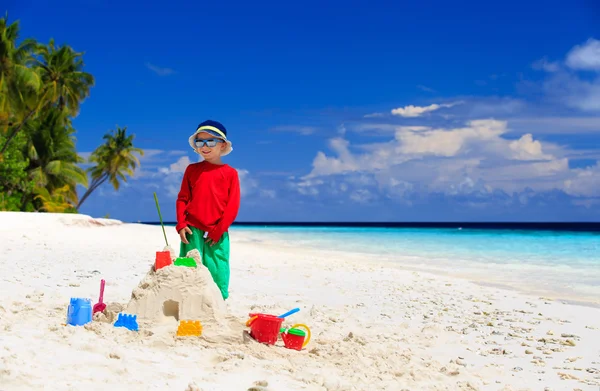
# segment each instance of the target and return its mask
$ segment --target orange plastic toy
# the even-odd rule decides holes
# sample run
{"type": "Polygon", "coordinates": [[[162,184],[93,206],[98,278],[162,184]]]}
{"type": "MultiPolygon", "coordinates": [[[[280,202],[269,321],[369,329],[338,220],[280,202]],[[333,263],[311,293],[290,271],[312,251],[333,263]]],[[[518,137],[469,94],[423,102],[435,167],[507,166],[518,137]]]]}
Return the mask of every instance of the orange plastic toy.
{"type": "Polygon", "coordinates": [[[168,266],[172,264],[171,256],[169,251],[158,251],[156,252],[155,265],[155,270],[158,270],[166,266],[168,266]]]}
{"type": "Polygon", "coordinates": [[[200,321],[182,320],[179,325],[177,331],[176,336],[200,336],[202,333],[202,326],[200,321]]]}

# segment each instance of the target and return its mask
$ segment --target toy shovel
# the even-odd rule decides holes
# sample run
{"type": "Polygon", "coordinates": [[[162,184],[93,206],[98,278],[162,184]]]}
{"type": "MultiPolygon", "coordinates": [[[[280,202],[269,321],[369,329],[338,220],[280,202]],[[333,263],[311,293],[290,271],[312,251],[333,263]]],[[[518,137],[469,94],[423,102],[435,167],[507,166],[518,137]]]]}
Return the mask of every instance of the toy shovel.
{"type": "Polygon", "coordinates": [[[103,302],[103,297],[105,284],[105,280],[103,279],[102,278],[101,283],[99,301],[98,303],[94,304],[93,309],[93,315],[97,312],[102,312],[106,308],[106,304],[104,303],[103,302]]]}

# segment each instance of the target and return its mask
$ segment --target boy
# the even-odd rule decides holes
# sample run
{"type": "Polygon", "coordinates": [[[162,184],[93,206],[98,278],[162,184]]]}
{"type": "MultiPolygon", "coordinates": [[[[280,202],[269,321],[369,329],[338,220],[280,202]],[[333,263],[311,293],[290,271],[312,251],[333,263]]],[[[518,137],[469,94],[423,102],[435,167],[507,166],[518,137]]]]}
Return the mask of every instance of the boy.
{"type": "Polygon", "coordinates": [[[204,160],[189,165],[185,171],[176,203],[177,224],[176,229],[181,238],[180,257],[184,257],[193,249],[197,249],[202,257],[202,263],[210,272],[224,299],[228,299],[228,292],[230,272],[229,263],[229,240],[228,229],[237,216],[240,203],[240,189],[237,171],[220,160],[232,151],[232,144],[227,138],[227,132],[224,126],[217,121],[207,120],[199,125],[189,139],[189,144],[204,160]]]}

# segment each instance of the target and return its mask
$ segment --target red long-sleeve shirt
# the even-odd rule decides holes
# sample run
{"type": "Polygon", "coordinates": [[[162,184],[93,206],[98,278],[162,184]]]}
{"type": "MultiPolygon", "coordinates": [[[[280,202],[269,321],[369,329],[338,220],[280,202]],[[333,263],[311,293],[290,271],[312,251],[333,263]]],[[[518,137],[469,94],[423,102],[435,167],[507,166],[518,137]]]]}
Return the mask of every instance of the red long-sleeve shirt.
{"type": "Polygon", "coordinates": [[[224,232],[228,231],[238,214],[240,202],[240,190],[238,172],[229,165],[217,165],[204,161],[197,163],[191,164],[186,168],[176,203],[177,223],[176,227],[177,233],[186,226],[190,225],[208,233],[208,237],[215,241],[219,240],[224,232]]]}

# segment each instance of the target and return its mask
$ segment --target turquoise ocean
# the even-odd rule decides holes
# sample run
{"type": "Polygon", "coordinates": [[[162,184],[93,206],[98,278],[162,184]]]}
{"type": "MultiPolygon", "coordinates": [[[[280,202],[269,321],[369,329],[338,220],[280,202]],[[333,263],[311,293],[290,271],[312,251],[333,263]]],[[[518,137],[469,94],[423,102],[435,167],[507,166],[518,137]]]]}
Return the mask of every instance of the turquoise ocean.
{"type": "Polygon", "coordinates": [[[489,229],[425,228],[386,228],[263,226],[233,226],[230,231],[233,236],[237,231],[249,236],[254,240],[268,242],[284,246],[297,246],[363,254],[368,259],[399,264],[406,268],[468,278],[489,285],[495,285],[562,299],[600,305],[600,232],[583,232],[489,229]]]}
{"type": "Polygon", "coordinates": [[[365,255],[365,260],[394,263],[411,270],[431,272],[444,275],[464,277],[483,284],[509,288],[542,296],[595,305],[600,305],[600,232],[578,232],[541,230],[450,228],[392,228],[360,227],[293,226],[242,225],[230,227],[231,235],[238,234],[253,241],[276,244],[282,246],[296,246],[365,255]]]}

